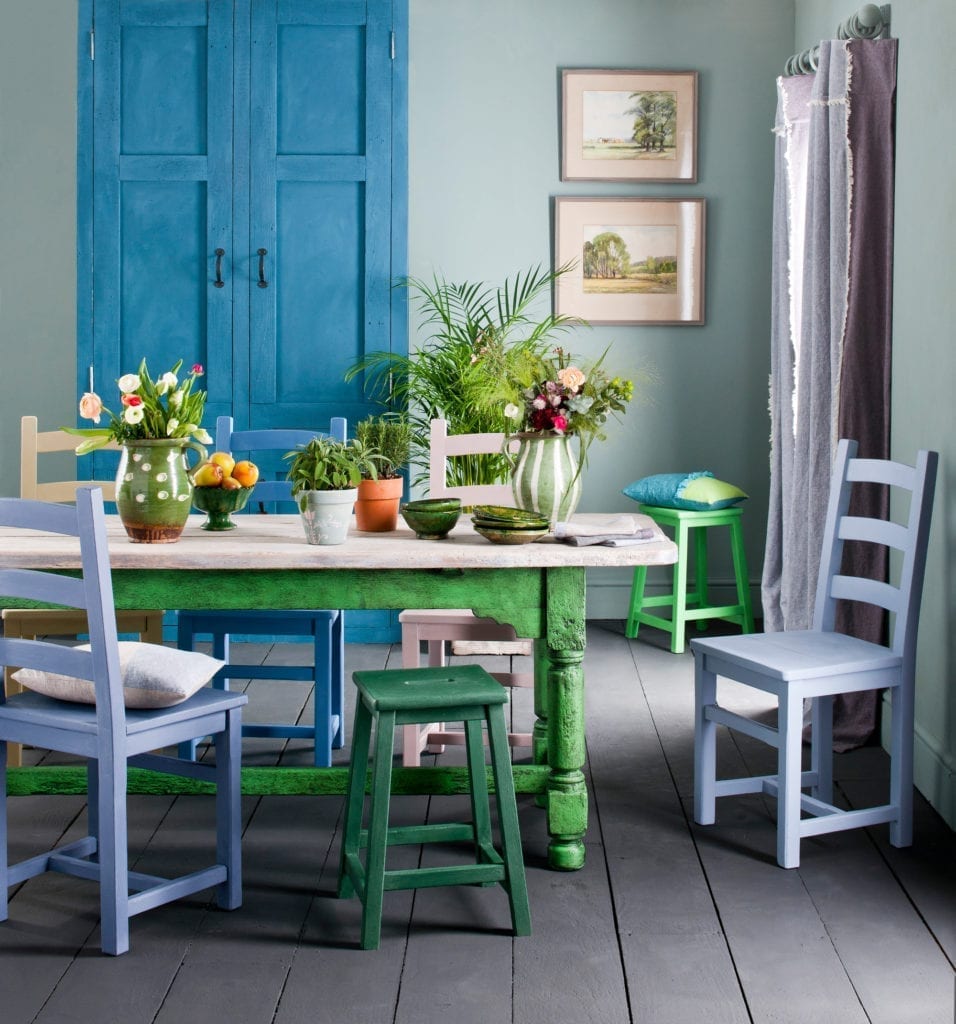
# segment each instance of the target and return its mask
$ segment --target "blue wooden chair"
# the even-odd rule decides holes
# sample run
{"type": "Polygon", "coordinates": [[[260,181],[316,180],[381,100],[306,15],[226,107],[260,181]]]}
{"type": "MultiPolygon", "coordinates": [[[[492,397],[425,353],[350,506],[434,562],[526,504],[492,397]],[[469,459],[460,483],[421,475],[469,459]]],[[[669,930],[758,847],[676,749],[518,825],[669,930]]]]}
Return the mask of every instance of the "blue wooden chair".
{"type": "Polygon", "coordinates": [[[900,848],[912,843],[914,697],[917,630],[938,457],[936,452],[920,451],[915,468],[891,461],[856,459],[857,442],[840,440],[834,466],[817,587],[813,624],[809,630],[691,640],[696,661],[694,821],[705,826],[715,821],[715,797],[762,792],[777,798],[777,861],[784,868],[799,866],[800,838],[889,822],[891,844],[900,848]],[[889,804],[847,811],[832,803],[832,703],[836,694],[887,688],[891,696],[891,772],[889,804]],[[777,771],[774,775],[716,780],[716,727],[719,723],[777,748],[777,771]],[[890,644],[885,646],[835,632],[836,604],[840,599],[870,603],[893,613],[890,644]],[[884,545],[900,554],[897,585],[841,574],[844,542],[850,540],[884,545]],[[776,729],[729,711],[717,703],[716,680],[719,675],[755,687],[779,698],[776,729]],[[868,483],[890,486],[910,499],[905,524],[847,514],[853,485],[868,483]],[[806,699],[811,701],[810,771],[802,771],[803,708],[806,699]]]}
{"type": "MultiPolygon", "coordinates": [[[[249,610],[230,611],[180,611],[178,618],[178,647],[192,651],[198,636],[211,636],[213,656],[227,663],[214,678],[213,686],[228,690],[230,679],[290,680],[314,684],[314,717],[312,725],[284,723],[244,723],[242,736],[313,739],[315,766],[331,766],[331,751],[344,745],[344,614],[339,610],[249,610]],[[230,658],[230,635],[312,637],[314,653],[313,665],[285,666],[235,663],[230,658]]],[[[321,434],[317,431],[298,429],[269,429],[234,431],[232,417],[222,416],[217,419],[216,451],[248,453],[254,462],[260,453],[285,453],[321,434]]],[[[284,479],[265,479],[262,474],[246,507],[250,513],[292,500],[290,483],[284,479]]],[[[348,426],[345,418],[332,418],[329,436],[345,441],[348,426]]],[[[179,751],[182,757],[195,757],[195,741],[179,751]]]]}
{"type": "Polygon", "coordinates": [[[241,708],[247,698],[203,687],[183,702],[153,710],[125,709],[101,489],[81,488],[76,493],[76,507],[19,499],[0,499],[0,525],[78,536],[83,568],[82,579],[4,567],[0,557],[0,594],[83,609],[88,617],[90,644],[87,650],[36,640],[0,638],[0,662],[94,682],[95,704],[70,702],[27,691],[8,697],[0,689],[0,921],[8,918],[8,888],[49,870],[100,882],[102,952],[117,955],[129,949],[129,917],[215,885],[218,906],[232,910],[241,904],[240,805],[241,708]],[[172,880],[128,870],[126,788],[127,764],[216,783],[216,864],[172,880]],[[12,865],[7,865],[6,742],[26,743],[88,758],[88,836],[12,865]],[[217,745],[215,767],[148,752],[208,733],[217,745]]]}

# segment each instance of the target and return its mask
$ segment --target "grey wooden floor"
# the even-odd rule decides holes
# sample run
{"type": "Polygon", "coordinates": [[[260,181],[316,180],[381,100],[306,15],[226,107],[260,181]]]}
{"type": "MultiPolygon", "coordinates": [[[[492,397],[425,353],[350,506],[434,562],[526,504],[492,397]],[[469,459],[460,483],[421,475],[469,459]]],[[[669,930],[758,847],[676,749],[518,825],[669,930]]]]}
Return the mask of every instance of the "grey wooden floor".
{"type": "MultiPolygon", "coordinates": [[[[956,838],[921,798],[917,798],[916,842],[908,851],[888,847],[885,827],[804,841],[800,870],[784,871],[775,866],[772,809],[759,797],[719,801],[717,826],[692,825],[692,658],[667,654],[659,635],[628,642],[620,622],[591,624],[587,656],[588,778],[592,796],[586,867],[576,874],[547,871],[544,817],[530,797],[518,797],[535,934],[513,940],[503,893],[497,888],[458,888],[387,894],[381,950],[358,950],[359,905],[333,898],[341,797],[245,797],[245,903],[229,914],[196,897],[134,919],[131,952],[117,960],[99,956],[95,886],[56,875],[32,880],[12,893],[9,921],[0,925],[0,1020],[5,1024],[348,1024],[531,1024],[729,1022],[948,1024],[952,1019],[956,953],[956,838]]],[[[208,858],[209,798],[130,797],[132,859],[142,870],[179,870],[208,858]]],[[[82,797],[40,796],[11,799],[11,855],[20,858],[83,826],[82,797]]],[[[886,773],[886,757],[874,747],[837,758],[838,788],[850,805],[874,800],[886,773]]],[[[412,821],[458,814],[464,798],[403,797],[395,800],[395,818],[412,821]]],[[[292,714],[300,710],[304,687],[275,682],[253,693],[248,718],[264,717],[264,702],[292,714]]],[[[770,752],[744,739],[727,738],[719,750],[723,771],[762,770],[770,752]]],[[[301,743],[279,752],[274,740],[247,741],[246,763],[309,763],[301,743]]],[[[349,669],[397,664],[397,654],[386,647],[349,646],[349,669]]],[[[261,647],[263,658],[296,659],[303,647],[261,647]]],[[[520,723],[530,721],[530,694],[518,691],[514,712],[520,723]]]]}

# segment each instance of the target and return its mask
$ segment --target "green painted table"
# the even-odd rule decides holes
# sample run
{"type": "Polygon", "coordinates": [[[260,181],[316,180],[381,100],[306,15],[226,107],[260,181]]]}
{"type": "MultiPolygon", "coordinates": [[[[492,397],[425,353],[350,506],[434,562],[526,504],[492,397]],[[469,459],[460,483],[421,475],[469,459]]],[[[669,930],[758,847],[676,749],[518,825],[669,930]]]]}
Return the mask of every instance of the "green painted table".
{"type": "MultiPolygon", "coordinates": [[[[677,547],[665,537],[630,547],[570,546],[552,541],[523,545],[493,545],[475,533],[465,520],[443,541],[418,540],[407,528],[384,534],[351,533],[345,545],[327,547],[307,545],[298,516],[242,516],[235,532],[212,533],[199,529],[203,517],[192,517],[180,541],[169,545],[131,544],[115,517],[108,517],[115,603],[118,608],[340,608],[345,609],[464,608],[513,626],[519,636],[537,640],[533,765],[515,767],[518,791],[545,793],[551,867],[571,871],[583,866],[588,807],[583,767],[585,755],[584,701],[585,579],[586,568],[674,563],[677,547]]],[[[0,529],[0,557],[5,565],[46,569],[78,569],[78,547],[61,537],[0,529]]],[[[344,793],[346,768],[276,768],[243,769],[244,792],[344,793]]],[[[419,768],[397,770],[397,784],[407,792],[453,791],[461,785],[461,769],[419,768]]],[[[63,769],[36,767],[10,770],[10,792],[63,791],[63,769]],[[43,786],[44,772],[58,772],[56,787],[43,786]]],[[[78,788],[85,784],[85,772],[76,769],[78,788]]],[[[15,604],[0,597],[0,607],[15,604]]]]}

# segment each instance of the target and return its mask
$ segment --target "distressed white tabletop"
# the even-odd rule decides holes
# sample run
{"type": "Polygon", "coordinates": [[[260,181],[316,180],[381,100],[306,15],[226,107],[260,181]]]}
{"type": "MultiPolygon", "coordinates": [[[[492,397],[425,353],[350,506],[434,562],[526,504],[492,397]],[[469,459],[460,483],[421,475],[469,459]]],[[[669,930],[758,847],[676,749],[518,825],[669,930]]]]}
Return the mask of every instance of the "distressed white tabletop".
{"type": "MultiPolygon", "coordinates": [[[[520,545],[495,544],[474,532],[469,517],[463,516],[447,538],[440,540],[419,539],[405,526],[389,533],[361,533],[352,529],[344,545],[321,546],[307,544],[298,515],[236,515],[237,529],[223,533],[202,530],[203,515],[191,516],[180,540],[171,544],[131,544],[117,516],[107,516],[111,566],[115,569],[412,569],[463,569],[574,566],[595,567],[671,564],[676,561],[676,546],[655,526],[655,539],[626,547],[572,546],[547,537],[533,543],[520,545]]],[[[79,568],[79,548],[76,540],[33,531],[5,528],[0,530],[0,559],[6,567],[79,568]]],[[[587,521],[599,521],[600,517],[590,513],[587,521]]],[[[609,522],[620,517],[608,515],[609,522]]]]}

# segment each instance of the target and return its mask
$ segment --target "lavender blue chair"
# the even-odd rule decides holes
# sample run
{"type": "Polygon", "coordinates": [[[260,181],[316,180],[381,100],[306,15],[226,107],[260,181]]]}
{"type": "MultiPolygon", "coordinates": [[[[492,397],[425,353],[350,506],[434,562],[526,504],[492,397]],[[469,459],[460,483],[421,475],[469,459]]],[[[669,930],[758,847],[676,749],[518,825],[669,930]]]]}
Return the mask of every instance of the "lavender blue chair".
{"type": "MultiPolygon", "coordinates": [[[[179,611],[177,644],[181,649],[193,650],[198,637],[211,637],[213,656],[227,663],[213,679],[213,686],[228,690],[230,679],[292,680],[314,686],[314,714],[312,724],[282,723],[243,723],[242,736],[313,739],[315,766],[331,766],[331,751],[344,745],[344,613],[339,610],[279,610],[253,609],[233,611],[179,611]],[[314,657],[312,665],[300,666],[245,664],[231,661],[230,636],[311,637],[314,657]]],[[[256,463],[261,453],[284,454],[320,435],[319,430],[287,429],[234,430],[232,417],[222,416],[217,419],[216,451],[247,454],[256,463]]],[[[250,513],[292,501],[290,482],[284,479],[268,479],[262,474],[246,507],[250,513]]],[[[347,420],[333,417],[328,436],[344,442],[347,432],[347,420]]],[[[195,741],[179,751],[182,757],[195,757],[195,741]]]]}
{"type": "Polygon", "coordinates": [[[214,886],[219,907],[232,910],[241,904],[240,783],[241,708],[247,697],[203,687],[182,703],[152,710],[127,710],[124,701],[101,489],[79,488],[75,507],[21,499],[0,499],[0,526],[40,530],[78,538],[83,569],[81,578],[4,567],[0,555],[0,593],[7,597],[56,604],[86,611],[91,646],[86,650],[38,640],[0,637],[0,663],[93,681],[96,704],[76,703],[25,691],[9,697],[0,689],[0,921],[8,920],[8,888],[49,870],[99,882],[102,952],[116,956],[129,950],[129,918],[147,910],[214,886]],[[173,879],[128,870],[126,788],[128,764],[216,783],[216,863],[173,879]],[[88,835],[9,866],[7,862],[6,743],[25,743],[87,758],[88,774],[88,835]],[[216,746],[215,766],[148,753],[202,735],[211,735],[216,746]]]}
{"type": "Polygon", "coordinates": [[[856,441],[840,440],[834,465],[811,629],[690,641],[696,659],[694,820],[702,825],[715,823],[715,797],[763,792],[777,799],[777,862],[786,869],[799,866],[801,838],[889,822],[891,844],[900,848],[912,843],[912,807],[915,667],[918,621],[938,458],[937,452],[919,451],[915,467],[886,460],[858,459],[856,441]],[[885,689],[891,695],[891,773],[888,804],[849,811],[833,803],[832,740],[832,705],[835,694],[885,689]],[[724,725],[778,749],[775,775],[716,780],[716,725],[724,725]],[[889,645],[885,646],[835,632],[836,605],[840,599],[869,603],[893,613],[889,645]],[[778,697],[778,724],[775,729],[726,709],[717,702],[717,676],[732,679],[778,697]],[[895,552],[898,573],[895,584],[844,575],[841,570],[844,545],[847,540],[883,545],[895,552]],[[853,487],[869,483],[890,486],[899,500],[890,507],[905,509],[905,521],[898,523],[851,515],[848,510],[853,487]],[[810,770],[802,771],[804,700],[811,705],[810,770]]]}

